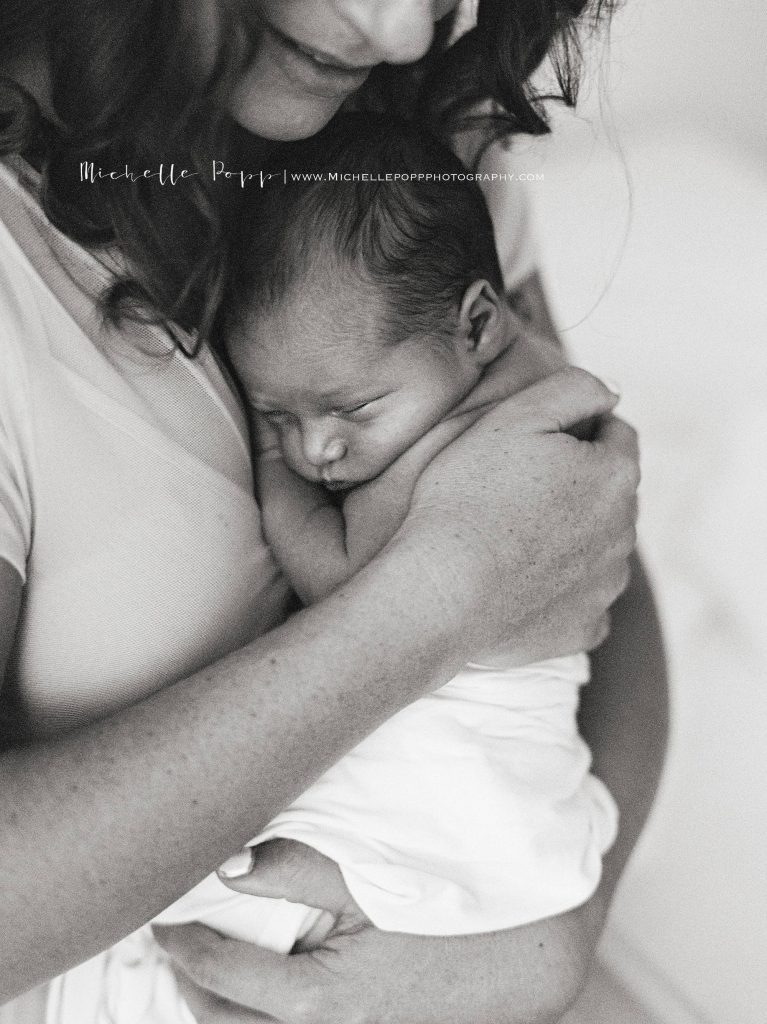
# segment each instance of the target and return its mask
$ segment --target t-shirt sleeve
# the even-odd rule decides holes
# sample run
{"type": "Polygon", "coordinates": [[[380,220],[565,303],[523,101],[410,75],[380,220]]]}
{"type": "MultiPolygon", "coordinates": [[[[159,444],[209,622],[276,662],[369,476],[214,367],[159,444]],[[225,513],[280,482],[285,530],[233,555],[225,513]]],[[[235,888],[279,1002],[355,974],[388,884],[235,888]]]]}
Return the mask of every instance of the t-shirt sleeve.
{"type": "Polygon", "coordinates": [[[31,436],[28,368],[24,357],[25,334],[30,328],[30,310],[25,315],[23,290],[17,286],[13,271],[9,273],[4,266],[0,271],[0,557],[10,563],[25,580],[32,535],[31,464],[31,436]]]}
{"type": "Polygon", "coordinates": [[[538,262],[538,251],[536,245],[529,187],[524,180],[517,180],[520,172],[513,150],[509,151],[497,144],[492,146],[483,159],[481,169],[483,175],[490,175],[483,182],[483,189],[493,222],[499,259],[506,289],[510,291],[517,287],[536,270],[538,262]]]}

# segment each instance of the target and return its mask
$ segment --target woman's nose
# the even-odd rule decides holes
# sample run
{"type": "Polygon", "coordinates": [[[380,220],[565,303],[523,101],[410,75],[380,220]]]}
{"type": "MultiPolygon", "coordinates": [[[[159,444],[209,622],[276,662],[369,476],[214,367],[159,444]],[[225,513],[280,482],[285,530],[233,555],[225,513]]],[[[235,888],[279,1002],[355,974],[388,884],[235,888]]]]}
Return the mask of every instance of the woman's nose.
{"type": "Polygon", "coordinates": [[[347,449],[346,442],[341,438],[325,430],[310,427],[303,430],[303,449],[305,458],[309,464],[318,468],[340,460],[346,455],[347,449]]]}
{"type": "Polygon", "coordinates": [[[365,39],[371,52],[371,60],[377,63],[405,64],[416,61],[430,49],[434,32],[433,0],[336,0],[342,17],[365,39]]]}

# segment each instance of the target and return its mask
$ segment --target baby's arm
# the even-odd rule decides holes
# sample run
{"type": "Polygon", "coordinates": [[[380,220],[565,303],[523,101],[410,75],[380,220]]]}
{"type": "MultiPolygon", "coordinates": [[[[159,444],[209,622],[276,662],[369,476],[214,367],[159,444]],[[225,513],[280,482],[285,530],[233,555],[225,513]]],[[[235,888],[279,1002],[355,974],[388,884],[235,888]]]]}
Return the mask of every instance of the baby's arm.
{"type": "Polygon", "coordinates": [[[405,519],[416,483],[427,464],[449,443],[479,417],[480,410],[449,418],[434,427],[377,478],[349,492],[344,498],[343,507],[337,507],[330,493],[321,485],[307,481],[291,470],[283,460],[277,442],[269,436],[269,427],[261,422],[256,425],[257,445],[260,450],[257,461],[257,486],[265,536],[276,558],[302,602],[311,604],[335,590],[369,562],[391,539],[405,519]]]}
{"type": "Polygon", "coordinates": [[[346,548],[344,516],[341,509],[335,506],[329,492],[322,486],[303,479],[286,465],[279,450],[271,449],[259,454],[257,464],[257,487],[265,536],[278,562],[286,574],[293,588],[305,604],[310,604],[336,589],[339,584],[353,575],[346,548]]]}

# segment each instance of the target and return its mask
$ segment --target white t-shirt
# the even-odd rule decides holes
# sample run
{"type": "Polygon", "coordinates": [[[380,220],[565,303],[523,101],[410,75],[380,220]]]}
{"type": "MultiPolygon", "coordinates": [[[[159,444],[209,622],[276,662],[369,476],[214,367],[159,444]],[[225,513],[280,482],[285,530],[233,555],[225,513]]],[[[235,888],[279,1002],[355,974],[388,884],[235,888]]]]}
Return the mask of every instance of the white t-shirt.
{"type": "Polygon", "coordinates": [[[0,435],[0,556],[15,566],[25,583],[21,618],[5,681],[32,735],[48,734],[103,716],[185,676],[282,620],[289,591],[263,540],[253,489],[246,426],[226,380],[209,350],[193,361],[174,351],[170,342],[154,328],[128,328],[119,335],[103,328],[88,294],[97,294],[108,281],[107,271],[94,259],[51,228],[8,165],[0,164],[0,435]]]}

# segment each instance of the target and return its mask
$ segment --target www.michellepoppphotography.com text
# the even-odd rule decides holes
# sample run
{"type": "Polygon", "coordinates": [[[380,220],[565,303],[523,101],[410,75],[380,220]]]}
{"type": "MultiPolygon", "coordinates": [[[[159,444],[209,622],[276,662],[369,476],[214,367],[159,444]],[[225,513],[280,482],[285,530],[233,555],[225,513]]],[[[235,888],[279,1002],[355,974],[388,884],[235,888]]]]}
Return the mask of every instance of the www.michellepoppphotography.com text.
{"type": "MultiPolygon", "coordinates": [[[[541,173],[483,172],[444,173],[440,172],[431,173],[383,172],[357,173],[328,171],[324,172],[304,172],[292,170],[266,171],[227,168],[223,161],[212,160],[210,170],[210,177],[213,182],[231,182],[241,188],[252,187],[265,188],[271,181],[288,182],[314,181],[340,184],[354,181],[377,182],[418,181],[430,182],[439,181],[543,181],[545,176],[541,173]]],[[[136,183],[142,180],[153,180],[162,186],[174,187],[189,179],[201,176],[204,172],[179,167],[174,163],[161,163],[153,168],[133,169],[127,164],[118,169],[109,169],[98,166],[93,162],[80,162],[80,182],[92,184],[105,180],[120,182],[136,183]]]]}

